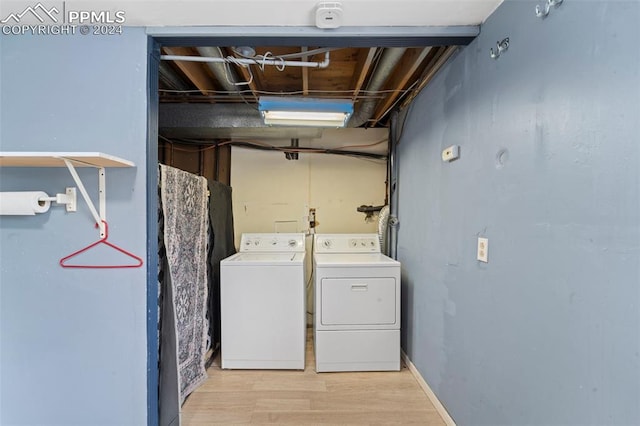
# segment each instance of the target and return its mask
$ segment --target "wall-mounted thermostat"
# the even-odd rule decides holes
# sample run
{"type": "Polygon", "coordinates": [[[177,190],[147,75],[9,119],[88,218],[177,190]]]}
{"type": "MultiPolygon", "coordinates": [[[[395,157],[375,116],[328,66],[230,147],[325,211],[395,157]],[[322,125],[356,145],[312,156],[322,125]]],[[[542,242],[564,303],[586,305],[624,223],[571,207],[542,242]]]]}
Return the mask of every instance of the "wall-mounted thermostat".
{"type": "Polygon", "coordinates": [[[342,6],[340,2],[332,1],[324,1],[317,4],[316,13],[316,26],[319,28],[337,28],[341,26],[342,22],[342,6]]]}
{"type": "Polygon", "coordinates": [[[444,149],[442,152],[442,160],[445,161],[449,162],[459,158],[459,146],[457,145],[453,145],[444,149]]]}

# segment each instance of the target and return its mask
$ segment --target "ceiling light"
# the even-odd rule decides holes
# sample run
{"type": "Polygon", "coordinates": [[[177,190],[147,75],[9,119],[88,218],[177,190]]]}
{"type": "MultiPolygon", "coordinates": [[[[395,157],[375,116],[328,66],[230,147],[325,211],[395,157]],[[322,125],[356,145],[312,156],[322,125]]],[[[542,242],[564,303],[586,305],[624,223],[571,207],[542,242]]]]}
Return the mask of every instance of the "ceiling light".
{"type": "Polygon", "coordinates": [[[268,96],[260,97],[259,104],[259,110],[266,125],[275,126],[301,126],[324,127],[345,127],[353,111],[353,103],[349,100],[318,99],[316,98],[292,98],[268,96]]]}
{"type": "Polygon", "coordinates": [[[253,47],[247,46],[237,46],[232,48],[233,51],[239,55],[243,57],[247,57],[251,58],[255,57],[256,53],[255,49],[253,47]]]}

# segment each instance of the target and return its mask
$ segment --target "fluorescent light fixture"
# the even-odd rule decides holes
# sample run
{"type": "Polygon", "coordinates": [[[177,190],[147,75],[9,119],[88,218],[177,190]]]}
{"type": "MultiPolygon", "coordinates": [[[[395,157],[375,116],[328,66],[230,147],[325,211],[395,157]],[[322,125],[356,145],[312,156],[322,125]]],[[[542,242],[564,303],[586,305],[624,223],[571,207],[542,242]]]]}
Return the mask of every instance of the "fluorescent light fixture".
{"type": "Polygon", "coordinates": [[[316,98],[292,98],[269,96],[260,97],[259,104],[259,110],[266,125],[275,126],[300,126],[323,127],[345,127],[349,119],[353,112],[353,103],[348,100],[318,99],[316,98]]]}

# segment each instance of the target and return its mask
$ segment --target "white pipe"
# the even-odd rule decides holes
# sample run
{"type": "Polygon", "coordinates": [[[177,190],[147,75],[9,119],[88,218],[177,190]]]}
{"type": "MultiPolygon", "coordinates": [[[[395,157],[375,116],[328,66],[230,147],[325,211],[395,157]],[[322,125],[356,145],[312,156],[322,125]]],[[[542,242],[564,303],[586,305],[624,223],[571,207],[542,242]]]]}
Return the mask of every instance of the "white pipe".
{"type": "Polygon", "coordinates": [[[162,55],[159,57],[163,60],[184,61],[212,63],[233,63],[241,65],[268,65],[284,67],[289,66],[298,67],[321,68],[327,68],[330,62],[329,57],[331,53],[325,52],[325,61],[319,62],[291,61],[272,59],[268,59],[224,58],[193,56],[169,55],[162,55]]]}

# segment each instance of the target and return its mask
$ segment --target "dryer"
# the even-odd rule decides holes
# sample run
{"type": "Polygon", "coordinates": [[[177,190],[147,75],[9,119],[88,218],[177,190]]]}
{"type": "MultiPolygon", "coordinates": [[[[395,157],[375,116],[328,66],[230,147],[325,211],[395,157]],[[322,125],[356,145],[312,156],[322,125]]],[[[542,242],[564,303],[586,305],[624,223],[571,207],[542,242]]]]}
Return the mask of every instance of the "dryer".
{"type": "Polygon", "coordinates": [[[346,371],[371,371],[400,370],[400,262],[381,254],[378,234],[316,234],[314,241],[315,307],[314,314],[314,346],[317,372],[346,371]]]}
{"type": "Polygon", "coordinates": [[[305,369],[306,319],[305,264],[305,237],[304,233],[292,234],[253,234],[242,234],[239,252],[221,261],[220,267],[221,339],[221,368],[226,369],[305,369]]]}

